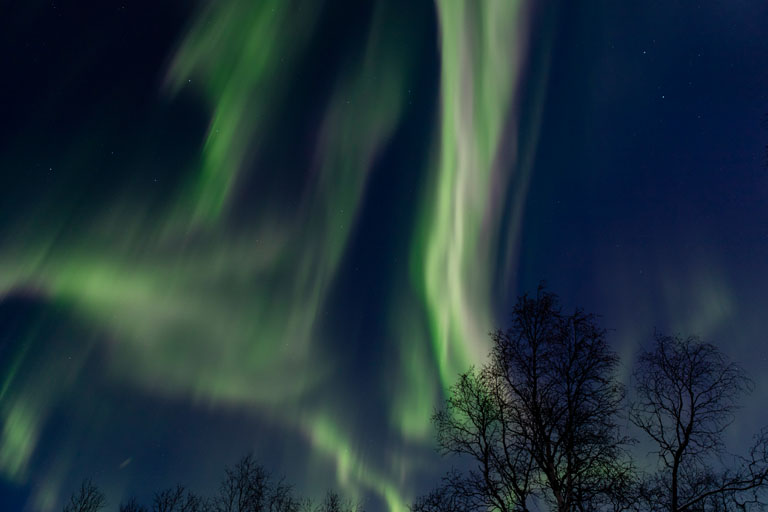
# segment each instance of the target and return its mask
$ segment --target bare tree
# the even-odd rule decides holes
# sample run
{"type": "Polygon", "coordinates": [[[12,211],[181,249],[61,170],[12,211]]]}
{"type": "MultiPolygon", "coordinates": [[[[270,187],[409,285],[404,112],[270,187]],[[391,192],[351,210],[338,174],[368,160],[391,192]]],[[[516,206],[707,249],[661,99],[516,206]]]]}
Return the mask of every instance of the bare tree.
{"type": "Polygon", "coordinates": [[[511,328],[491,334],[494,342],[490,363],[479,370],[469,369],[451,389],[444,409],[434,415],[438,445],[443,453],[468,456],[474,466],[466,473],[453,472],[446,477],[443,488],[416,503],[426,511],[437,505],[449,507],[459,505],[466,510],[528,511],[532,503],[545,501],[560,512],[624,507],[633,495],[616,482],[631,482],[634,471],[625,449],[630,440],[621,435],[618,420],[625,392],[615,377],[618,358],[607,346],[604,330],[597,326],[596,317],[577,310],[570,314],[563,313],[556,296],[540,287],[536,297],[520,296],[513,311],[511,328]]]}
{"type": "Polygon", "coordinates": [[[176,486],[158,492],[154,494],[152,512],[203,512],[205,509],[205,503],[203,499],[191,492],[181,485],[176,486]]]}
{"type": "Polygon", "coordinates": [[[93,483],[89,478],[82,482],[79,490],[71,496],[70,500],[63,508],[63,512],[95,512],[102,509],[106,506],[106,500],[104,495],[93,483]]]}
{"type": "Polygon", "coordinates": [[[358,503],[353,503],[352,501],[345,499],[335,491],[328,490],[322,502],[315,508],[315,512],[363,512],[361,505],[358,503]]]}
{"type": "Polygon", "coordinates": [[[134,496],[127,501],[120,504],[119,508],[119,512],[148,512],[148,509],[143,505],[138,503],[134,496]]]}
{"type": "Polygon", "coordinates": [[[761,509],[765,507],[762,497],[768,483],[768,438],[765,431],[757,435],[748,456],[738,457],[727,453],[723,441],[723,432],[733,421],[738,399],[754,387],[742,370],[711,344],[705,343],[694,337],[684,339],[656,334],[654,349],[641,354],[634,376],[636,383],[636,399],[632,406],[630,420],[649,437],[655,447],[653,453],[658,456],[658,470],[648,478],[643,494],[650,510],[705,512],[711,511],[761,509]]]}
{"type": "Polygon", "coordinates": [[[526,510],[526,503],[532,492],[533,480],[533,461],[529,444],[516,422],[508,416],[511,411],[505,405],[504,391],[497,373],[489,367],[478,371],[473,368],[460,376],[456,384],[452,386],[443,409],[435,413],[433,419],[437,432],[437,442],[443,455],[456,454],[468,456],[474,465],[465,474],[454,470],[444,477],[442,486],[421,502],[421,507],[447,506],[449,510],[459,507],[463,510],[474,511],[497,509],[503,512],[526,510]]]}
{"type": "Polygon", "coordinates": [[[257,463],[253,455],[249,454],[241,459],[232,467],[226,468],[226,476],[220,486],[218,495],[214,500],[214,509],[218,512],[296,512],[301,504],[293,495],[292,488],[281,480],[274,482],[269,472],[257,463]]]}
{"type": "Polygon", "coordinates": [[[435,488],[426,495],[420,497],[410,506],[411,512],[465,512],[477,510],[482,510],[483,506],[476,501],[466,498],[452,481],[452,476],[462,480],[462,475],[454,470],[445,477],[443,484],[435,488]]]}
{"type": "MultiPolygon", "coordinates": [[[[118,512],[211,512],[363,512],[362,504],[344,498],[335,491],[329,490],[322,501],[318,503],[308,498],[297,498],[291,486],[282,479],[277,479],[255,460],[254,455],[250,454],[243,457],[233,466],[225,468],[225,477],[220,484],[218,493],[212,498],[202,497],[192,492],[182,485],[177,485],[155,493],[150,508],[137,502],[134,497],[120,504],[118,512]]],[[[64,508],[64,512],[96,512],[104,507],[106,502],[104,496],[90,480],[84,480],[78,492],[74,493],[64,508]]]]}

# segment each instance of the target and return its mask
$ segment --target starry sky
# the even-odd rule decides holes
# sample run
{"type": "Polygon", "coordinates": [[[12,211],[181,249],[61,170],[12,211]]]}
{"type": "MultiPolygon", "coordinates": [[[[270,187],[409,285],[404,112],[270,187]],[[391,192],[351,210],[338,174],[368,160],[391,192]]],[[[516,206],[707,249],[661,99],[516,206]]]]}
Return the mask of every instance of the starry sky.
{"type": "Polygon", "coordinates": [[[768,421],[768,327],[763,320],[768,306],[768,117],[768,4],[751,0],[612,2],[398,0],[47,1],[17,2],[0,15],[2,58],[0,145],[0,509],[54,511],[83,477],[93,477],[114,506],[127,495],[146,500],[158,489],[181,482],[204,494],[215,490],[224,466],[250,451],[304,495],[319,497],[329,487],[362,501],[369,511],[399,511],[434,484],[450,464],[436,455],[429,417],[458,373],[483,361],[489,349],[488,331],[504,325],[514,297],[545,280],[567,306],[598,313],[629,373],[633,357],[656,329],[712,340],[746,368],[757,384],[729,434],[738,443],[768,421]]]}

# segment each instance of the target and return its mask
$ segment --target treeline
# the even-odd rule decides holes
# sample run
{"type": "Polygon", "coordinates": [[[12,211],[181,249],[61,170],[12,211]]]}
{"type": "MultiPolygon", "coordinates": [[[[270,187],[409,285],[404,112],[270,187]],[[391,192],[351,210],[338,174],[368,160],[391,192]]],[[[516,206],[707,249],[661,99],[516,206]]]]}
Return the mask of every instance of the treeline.
{"type": "MultiPolygon", "coordinates": [[[[282,479],[277,479],[261,465],[250,454],[240,459],[234,466],[225,468],[225,475],[216,494],[208,497],[199,495],[180,485],[156,492],[149,504],[139,503],[134,497],[119,504],[118,512],[363,512],[360,505],[344,498],[334,491],[328,491],[321,503],[316,503],[309,499],[298,497],[291,486],[282,479]]],[[[91,480],[85,480],[63,508],[63,512],[96,512],[107,507],[106,497],[91,480]]]]}
{"type": "MultiPolygon", "coordinates": [[[[755,387],[744,371],[716,347],[697,338],[655,334],[652,345],[639,352],[628,392],[618,378],[620,358],[609,346],[596,316],[578,309],[569,313],[560,306],[558,297],[540,286],[535,296],[524,295],[515,303],[509,328],[492,333],[493,347],[486,365],[466,371],[448,391],[444,406],[432,415],[441,454],[456,457],[459,468],[448,471],[439,486],[410,505],[413,512],[603,512],[716,512],[765,510],[768,506],[768,428],[754,435],[743,454],[732,453],[725,445],[724,433],[734,420],[740,398],[755,387]]],[[[297,498],[289,485],[273,477],[250,456],[245,457],[227,471],[216,496],[203,498],[180,486],[156,493],[151,504],[143,505],[132,500],[120,505],[120,512],[359,512],[361,508],[330,491],[319,504],[297,498]]],[[[64,512],[94,512],[106,506],[104,496],[88,480],[65,507],[64,512]]]]}
{"type": "Polygon", "coordinates": [[[446,474],[441,485],[412,505],[413,512],[543,511],[572,512],[595,511],[716,512],[765,509],[768,478],[768,429],[755,434],[744,454],[734,454],[725,447],[724,431],[734,421],[739,399],[754,388],[747,376],[715,346],[693,337],[685,338],[656,333],[653,345],[640,352],[632,377],[629,395],[617,378],[620,357],[606,343],[606,331],[598,325],[597,318],[578,309],[568,314],[561,308],[557,296],[540,287],[535,297],[520,296],[514,309],[510,329],[493,332],[493,348],[486,365],[464,372],[450,390],[443,408],[432,416],[441,453],[463,457],[463,471],[453,470],[446,474]]]}

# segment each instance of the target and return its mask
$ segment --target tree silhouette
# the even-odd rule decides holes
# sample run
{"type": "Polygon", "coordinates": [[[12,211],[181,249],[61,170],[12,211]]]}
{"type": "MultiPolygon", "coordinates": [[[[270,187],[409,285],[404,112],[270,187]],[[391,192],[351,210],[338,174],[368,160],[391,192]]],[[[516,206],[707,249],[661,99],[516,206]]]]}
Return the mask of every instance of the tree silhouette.
{"type": "MultiPolygon", "coordinates": [[[[263,466],[258,463],[252,454],[247,454],[232,466],[225,468],[225,475],[215,496],[211,497],[203,497],[192,492],[183,485],[168,488],[155,493],[150,508],[138,503],[134,497],[119,505],[119,512],[200,512],[364,512],[360,505],[344,498],[335,491],[329,490],[321,502],[316,503],[309,499],[299,499],[294,495],[292,487],[282,479],[275,479],[263,466]]],[[[64,512],[96,512],[104,507],[106,502],[103,493],[89,480],[84,480],[79,491],[73,495],[64,508],[64,512]]]]}
{"type": "Polygon", "coordinates": [[[604,330],[597,325],[596,317],[577,310],[570,314],[563,313],[556,296],[540,286],[535,297],[521,296],[513,310],[511,327],[505,331],[498,330],[492,334],[494,344],[489,363],[478,370],[470,368],[451,388],[444,407],[433,416],[439,446],[443,454],[459,454],[469,458],[473,467],[464,474],[454,470],[444,478],[443,486],[413,505],[420,510],[481,510],[496,509],[502,512],[527,511],[533,502],[547,502],[558,512],[601,509],[609,506],[624,507],[636,495],[631,487],[633,467],[625,449],[629,439],[621,435],[617,421],[625,392],[615,377],[619,357],[607,347],[604,330]]]}
{"type": "Polygon", "coordinates": [[[328,490],[323,500],[314,510],[314,512],[362,512],[362,508],[361,506],[343,498],[336,491],[328,490]]]}
{"type": "Polygon", "coordinates": [[[504,393],[497,374],[488,367],[480,371],[472,369],[459,377],[458,381],[451,389],[444,408],[432,416],[437,430],[437,442],[443,454],[459,454],[467,456],[475,462],[476,466],[465,473],[451,471],[444,477],[442,487],[434,492],[431,500],[422,504],[456,507],[469,510],[483,510],[489,508],[497,508],[502,511],[523,509],[532,491],[534,469],[529,440],[520,434],[518,426],[508,419],[508,412],[504,402],[504,393]]]}
{"type": "Polygon", "coordinates": [[[178,485],[155,493],[153,500],[152,512],[203,512],[207,510],[207,505],[204,500],[191,492],[181,485],[178,485]]]}
{"type": "Polygon", "coordinates": [[[463,479],[461,474],[454,470],[444,478],[442,484],[425,495],[420,497],[412,504],[410,508],[412,512],[462,512],[482,510],[484,505],[488,500],[482,497],[477,496],[459,491],[463,479]]]}
{"type": "Polygon", "coordinates": [[[249,454],[239,460],[234,466],[226,468],[226,475],[220,486],[219,492],[213,501],[213,507],[216,512],[295,512],[300,508],[300,503],[293,495],[292,488],[281,480],[274,482],[269,472],[257,463],[253,455],[249,454]]]}
{"type": "Polygon", "coordinates": [[[96,512],[106,506],[106,500],[103,494],[93,483],[89,478],[82,482],[79,490],[71,496],[70,501],[63,507],[63,512],[96,512]]]}
{"type": "Polygon", "coordinates": [[[733,421],[738,399],[754,387],[742,370],[711,344],[705,343],[694,337],[683,339],[656,333],[654,349],[642,353],[634,375],[637,396],[630,413],[630,420],[649,437],[655,447],[654,452],[658,457],[658,471],[649,478],[643,493],[648,509],[675,512],[762,509],[766,506],[760,499],[768,483],[768,437],[764,431],[757,435],[748,457],[737,457],[726,452],[723,441],[723,432],[733,421]]]}
{"type": "Polygon", "coordinates": [[[143,505],[138,503],[134,497],[132,497],[126,502],[120,504],[119,508],[119,512],[148,512],[148,509],[143,505]]]}

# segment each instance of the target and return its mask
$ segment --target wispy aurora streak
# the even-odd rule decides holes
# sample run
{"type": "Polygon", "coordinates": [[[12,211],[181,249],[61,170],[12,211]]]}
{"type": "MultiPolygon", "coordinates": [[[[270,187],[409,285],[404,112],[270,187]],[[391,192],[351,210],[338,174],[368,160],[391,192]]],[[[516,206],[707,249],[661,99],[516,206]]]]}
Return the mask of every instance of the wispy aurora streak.
{"type": "Polygon", "coordinates": [[[189,195],[184,205],[190,208],[193,220],[214,221],[226,205],[233,186],[245,166],[247,157],[257,150],[275,112],[273,107],[279,103],[282,88],[286,85],[298,54],[303,50],[310,36],[322,2],[302,2],[266,0],[259,2],[228,1],[212,3],[198,18],[174,59],[167,79],[176,91],[193,81],[201,87],[212,112],[212,119],[203,150],[198,178],[192,181],[188,191],[189,195]]]}
{"type": "Polygon", "coordinates": [[[431,436],[430,417],[442,390],[452,384],[457,374],[486,357],[489,349],[487,332],[496,324],[493,303],[499,290],[510,284],[498,276],[513,274],[514,255],[506,254],[505,269],[494,268],[498,255],[515,242],[518,236],[516,222],[504,232],[502,219],[510,199],[520,201],[524,198],[526,185],[509,196],[509,186],[514,172],[528,172],[516,166],[519,105],[531,18],[531,4],[523,1],[459,2],[437,0],[436,5],[439,25],[441,58],[439,128],[436,134],[436,152],[416,229],[411,258],[411,280],[427,313],[426,321],[413,315],[414,305],[400,295],[393,321],[400,324],[405,384],[396,398],[393,422],[406,438],[424,441],[431,436]],[[420,343],[425,337],[431,340],[431,350],[420,343]],[[438,382],[426,368],[436,368],[438,382]]]}
{"type": "Polygon", "coordinates": [[[420,236],[426,241],[417,243],[415,278],[422,287],[428,310],[435,355],[443,385],[449,385],[458,373],[486,357],[489,349],[487,333],[495,321],[491,304],[493,299],[494,261],[507,233],[501,233],[501,222],[517,140],[516,120],[510,116],[518,88],[527,45],[526,22],[528,5],[523,1],[465,2],[437,0],[441,39],[441,122],[438,163],[433,186],[420,226],[420,236]]]}
{"type": "MultiPolygon", "coordinates": [[[[280,424],[313,447],[312,457],[335,467],[339,486],[354,495],[378,494],[392,511],[404,510],[414,491],[408,473],[420,465],[408,447],[430,445],[429,417],[443,386],[487,353],[486,332],[496,324],[492,310],[494,262],[507,234],[500,231],[516,144],[514,109],[523,69],[530,6],[523,1],[436,2],[441,67],[439,126],[431,135],[436,149],[415,228],[409,273],[415,289],[392,290],[392,311],[423,301],[391,329],[401,338],[392,345],[402,363],[392,374],[372,376],[384,382],[400,382],[387,412],[403,445],[383,446],[362,457],[354,419],[333,413],[319,394],[341,361],[323,347],[327,336],[318,330],[318,317],[328,298],[359,214],[372,166],[401,123],[414,73],[408,41],[419,33],[417,24],[403,21],[392,2],[377,3],[363,48],[338,77],[327,97],[308,168],[298,170],[306,179],[287,195],[292,208],[272,209],[272,189],[258,190],[240,198],[238,185],[255,176],[298,172],[294,169],[260,168],[256,162],[286,101],[284,92],[309,48],[322,12],[323,2],[228,0],[209,4],[192,25],[171,62],[166,81],[173,92],[190,87],[204,98],[211,120],[196,166],[159,217],[138,199],[118,198],[102,216],[80,221],[64,234],[60,225],[45,222],[43,207],[30,225],[50,227],[0,250],[0,296],[31,289],[49,302],[66,308],[106,348],[108,376],[151,394],[192,401],[202,407],[238,408],[280,424]],[[231,212],[243,200],[254,204],[252,217],[233,219],[231,212]]],[[[21,346],[0,390],[0,470],[9,480],[29,479],[29,463],[50,412],[65,391],[78,385],[78,373],[95,346],[89,342],[72,343],[66,361],[45,351],[44,341],[31,332],[21,346]],[[30,346],[46,377],[16,370],[30,364],[30,346]]],[[[51,504],[55,486],[49,481],[37,504],[51,504]]],[[[344,397],[354,397],[346,390],[331,390],[344,397]]]]}

